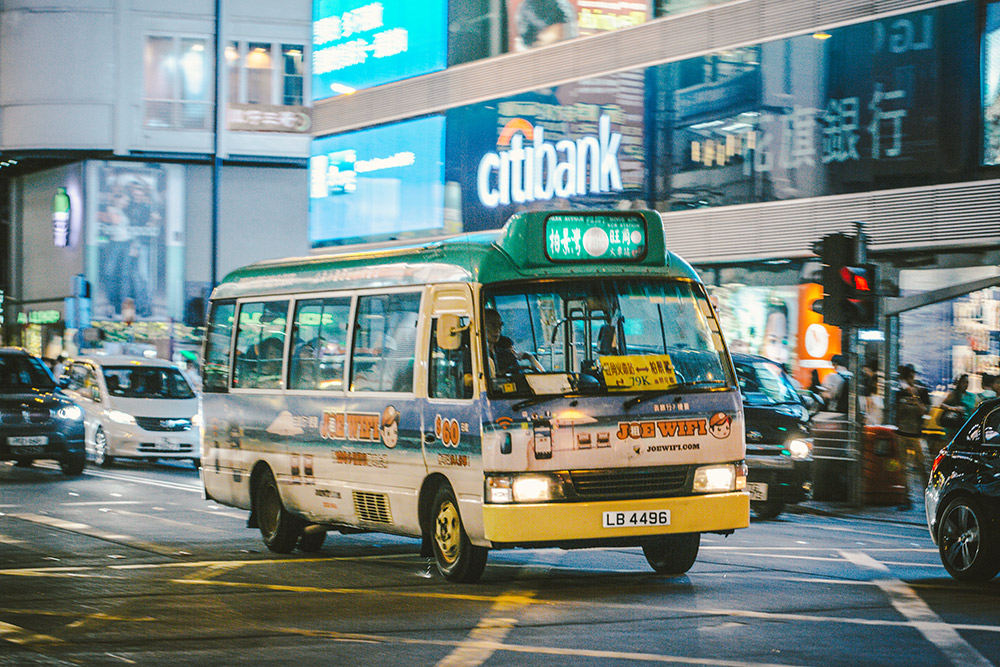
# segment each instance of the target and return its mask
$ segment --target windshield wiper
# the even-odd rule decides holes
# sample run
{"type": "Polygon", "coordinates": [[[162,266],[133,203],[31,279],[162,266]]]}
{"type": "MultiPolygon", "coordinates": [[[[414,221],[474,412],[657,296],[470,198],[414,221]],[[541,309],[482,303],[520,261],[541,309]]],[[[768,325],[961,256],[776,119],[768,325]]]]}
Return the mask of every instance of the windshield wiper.
{"type": "Polygon", "coordinates": [[[724,382],[716,380],[707,381],[693,381],[680,383],[664,390],[648,394],[640,394],[632,397],[623,402],[623,408],[627,411],[639,404],[653,400],[672,393],[698,387],[724,385],[724,382]]]}

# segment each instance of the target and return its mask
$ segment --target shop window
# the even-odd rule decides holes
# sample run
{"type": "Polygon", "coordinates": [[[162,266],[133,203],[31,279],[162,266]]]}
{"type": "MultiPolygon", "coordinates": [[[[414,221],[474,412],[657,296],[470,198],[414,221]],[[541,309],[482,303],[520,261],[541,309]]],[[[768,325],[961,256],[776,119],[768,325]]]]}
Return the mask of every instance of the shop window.
{"type": "Polygon", "coordinates": [[[202,130],[209,129],[212,121],[212,73],[208,57],[209,41],[204,37],[146,36],[144,54],[144,126],[148,128],[202,130]]]}
{"type": "Polygon", "coordinates": [[[350,316],[350,297],[331,297],[299,301],[296,306],[293,326],[289,389],[331,390],[340,391],[343,387],[343,380],[348,327],[350,316]]]}
{"type": "Polygon", "coordinates": [[[418,293],[366,295],[359,298],[352,349],[351,391],[404,392],[408,393],[413,391],[413,366],[415,356],[420,297],[418,293]]]}

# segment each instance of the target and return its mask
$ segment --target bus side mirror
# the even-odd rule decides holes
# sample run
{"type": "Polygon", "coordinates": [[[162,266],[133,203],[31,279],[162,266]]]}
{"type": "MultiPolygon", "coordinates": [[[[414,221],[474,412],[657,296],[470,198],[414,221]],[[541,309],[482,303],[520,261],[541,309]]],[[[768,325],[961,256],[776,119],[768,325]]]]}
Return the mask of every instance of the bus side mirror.
{"type": "Polygon", "coordinates": [[[458,350],[461,345],[461,333],[466,327],[461,326],[459,315],[451,314],[442,314],[437,320],[436,336],[438,348],[448,351],[458,350]]]}

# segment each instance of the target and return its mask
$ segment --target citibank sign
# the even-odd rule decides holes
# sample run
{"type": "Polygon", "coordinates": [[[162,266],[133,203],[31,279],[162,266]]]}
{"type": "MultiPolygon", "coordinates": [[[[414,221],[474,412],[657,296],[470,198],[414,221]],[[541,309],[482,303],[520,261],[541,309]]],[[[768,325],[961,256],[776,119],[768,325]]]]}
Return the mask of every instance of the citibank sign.
{"type": "Polygon", "coordinates": [[[509,149],[485,154],[479,164],[477,174],[477,191],[480,202],[486,207],[551,199],[555,197],[565,198],[588,194],[599,194],[623,190],[618,155],[622,134],[611,131],[610,116],[600,115],[597,136],[585,136],[575,140],[563,139],[554,143],[546,141],[544,127],[536,126],[521,118],[512,119],[503,128],[498,138],[498,150],[508,145],[509,149]]]}

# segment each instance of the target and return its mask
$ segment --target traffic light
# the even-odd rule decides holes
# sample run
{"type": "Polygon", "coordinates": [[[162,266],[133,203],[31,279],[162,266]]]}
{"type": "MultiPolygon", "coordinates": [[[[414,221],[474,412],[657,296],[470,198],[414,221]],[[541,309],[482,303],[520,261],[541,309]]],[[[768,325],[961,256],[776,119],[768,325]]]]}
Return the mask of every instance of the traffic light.
{"type": "Polygon", "coordinates": [[[820,256],[824,266],[822,272],[824,297],[819,308],[825,323],[834,326],[849,326],[868,328],[875,326],[877,321],[877,301],[874,289],[876,283],[874,263],[861,264],[855,261],[857,237],[836,233],[824,237],[815,249],[820,256]]]}
{"type": "Polygon", "coordinates": [[[838,233],[825,236],[819,243],[816,249],[823,263],[822,276],[824,294],[821,307],[824,323],[834,326],[844,326],[850,324],[846,288],[847,284],[840,275],[840,269],[852,265],[855,254],[853,237],[838,233]]]}
{"type": "Polygon", "coordinates": [[[876,269],[875,264],[868,264],[840,267],[839,276],[843,282],[844,300],[844,306],[847,312],[847,319],[851,325],[861,328],[870,328],[875,326],[877,322],[877,303],[874,288],[876,281],[876,269]]]}

